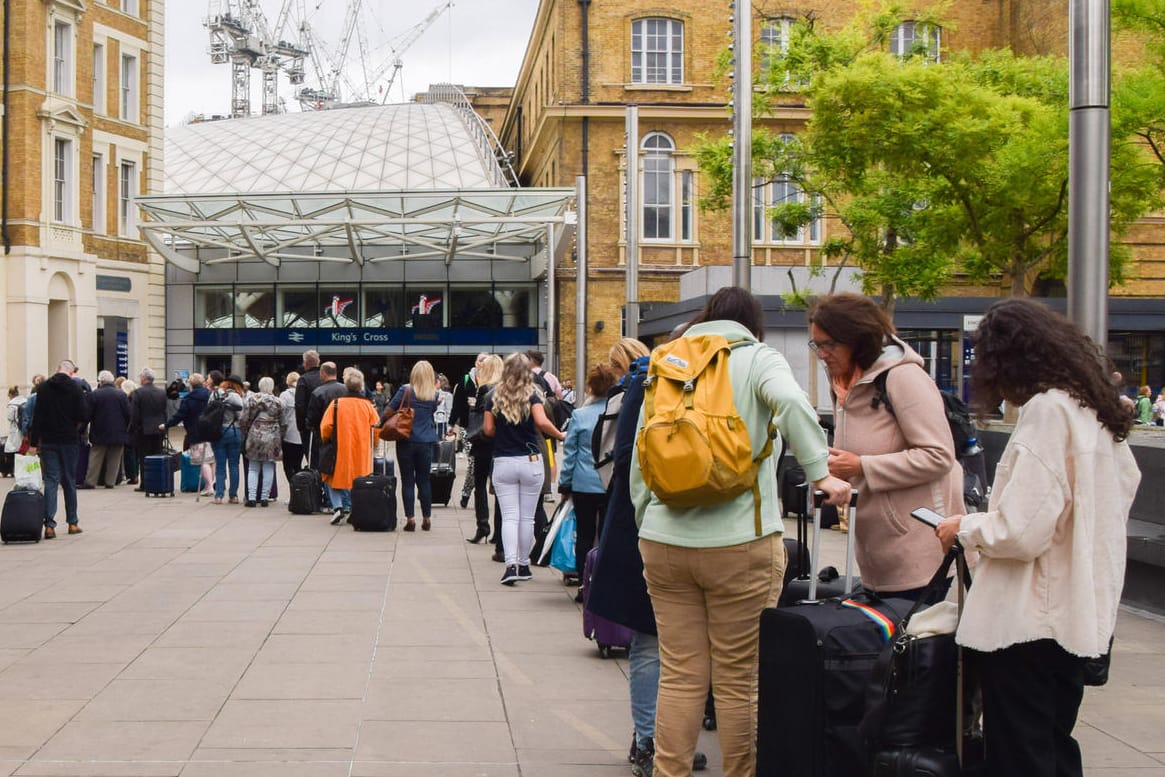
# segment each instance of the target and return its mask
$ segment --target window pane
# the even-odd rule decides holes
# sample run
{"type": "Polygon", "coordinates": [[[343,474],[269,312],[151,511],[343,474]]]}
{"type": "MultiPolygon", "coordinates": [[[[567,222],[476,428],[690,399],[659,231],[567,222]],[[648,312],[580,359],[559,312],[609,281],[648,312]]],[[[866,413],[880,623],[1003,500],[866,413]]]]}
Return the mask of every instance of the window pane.
{"type": "Polygon", "coordinates": [[[408,308],[405,326],[420,329],[429,329],[442,328],[444,321],[444,307],[443,303],[444,291],[442,287],[428,286],[411,286],[406,289],[405,300],[408,308]]]}
{"type": "Polygon", "coordinates": [[[468,289],[458,288],[450,291],[450,327],[498,329],[503,326],[504,314],[502,306],[489,288],[468,289]]]}
{"type": "Polygon", "coordinates": [[[404,326],[405,316],[405,298],[403,289],[396,287],[366,287],[364,293],[363,326],[369,328],[399,328],[404,326]]]}
{"type": "Polygon", "coordinates": [[[764,198],[765,188],[763,180],[758,178],[753,179],[752,198],[753,202],[752,215],[752,223],[753,239],[756,241],[764,241],[763,229],[765,206],[764,198]]]}
{"type": "Polygon", "coordinates": [[[220,329],[233,328],[234,324],[233,320],[234,306],[230,287],[199,287],[195,294],[195,327],[220,329]]]}
{"type": "Polygon", "coordinates": [[[237,326],[245,328],[273,328],[275,324],[275,295],[273,287],[246,287],[240,286],[235,288],[235,305],[237,326]]]}
{"type": "Polygon", "coordinates": [[[68,202],[67,179],[68,160],[70,149],[70,143],[66,140],[56,139],[54,145],[54,202],[53,217],[56,222],[63,222],[67,220],[67,206],[68,202]]]}
{"type": "Polygon", "coordinates": [[[93,51],[93,98],[94,110],[99,113],[105,113],[105,46],[100,44],[95,44],[93,51]]]}
{"type": "Polygon", "coordinates": [[[280,320],[280,326],[286,328],[315,328],[317,316],[316,311],[317,293],[313,286],[303,288],[281,288],[280,295],[282,304],[280,320]]]}
{"type": "Polygon", "coordinates": [[[694,174],[689,171],[683,171],[681,175],[681,240],[686,242],[694,240],[694,174]]]}
{"type": "Polygon", "coordinates": [[[359,326],[358,305],[359,293],[356,286],[338,286],[334,284],[326,284],[321,286],[317,304],[317,327],[322,328],[354,328],[359,326]]]}

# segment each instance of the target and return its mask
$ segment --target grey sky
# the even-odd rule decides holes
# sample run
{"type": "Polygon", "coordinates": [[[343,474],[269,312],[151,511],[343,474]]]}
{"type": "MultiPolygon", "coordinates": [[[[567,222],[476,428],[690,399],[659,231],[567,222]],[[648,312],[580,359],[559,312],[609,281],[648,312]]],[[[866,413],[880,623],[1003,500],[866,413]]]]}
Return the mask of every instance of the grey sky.
{"type": "MultiPolygon", "coordinates": [[[[445,11],[401,57],[404,65],[391,90],[389,102],[399,102],[427,88],[430,83],[450,81],[473,86],[512,86],[530,34],[539,0],[458,0],[450,10],[445,11]]],[[[166,0],[166,48],[165,105],[167,126],[178,124],[191,114],[229,114],[231,92],[229,64],[211,65],[207,52],[209,36],[203,23],[214,0],[166,0]]],[[[381,47],[365,60],[372,70],[391,62],[391,51],[384,45],[403,36],[440,4],[442,0],[362,0],[365,8],[360,21],[370,47],[381,47]]],[[[341,23],[349,0],[304,0],[314,32],[332,52],[339,46],[341,23]]],[[[354,37],[345,68],[350,80],[359,82],[359,51],[354,37]]],[[[256,69],[252,73],[252,113],[259,113],[261,104],[261,75],[256,69]]],[[[281,77],[279,92],[289,110],[298,110],[292,87],[281,77]]],[[[278,16],[282,0],[261,0],[261,4],[272,26],[278,16]]],[[[317,86],[310,62],[307,67],[309,86],[317,86]]]]}

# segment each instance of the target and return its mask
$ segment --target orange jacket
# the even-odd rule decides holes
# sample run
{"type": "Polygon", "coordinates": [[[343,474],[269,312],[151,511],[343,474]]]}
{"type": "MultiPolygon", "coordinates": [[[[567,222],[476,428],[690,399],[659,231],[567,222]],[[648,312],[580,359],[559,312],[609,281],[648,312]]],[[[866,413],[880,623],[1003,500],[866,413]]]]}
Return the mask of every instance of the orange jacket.
{"type": "Polygon", "coordinates": [[[372,473],[372,456],[373,428],[380,421],[372,403],[363,397],[348,395],[336,400],[335,423],[333,419],[333,405],[329,404],[325,410],[320,425],[321,438],[326,441],[337,440],[337,454],[334,472],[330,475],[324,474],[322,479],[335,489],[350,489],[355,478],[372,473]]]}

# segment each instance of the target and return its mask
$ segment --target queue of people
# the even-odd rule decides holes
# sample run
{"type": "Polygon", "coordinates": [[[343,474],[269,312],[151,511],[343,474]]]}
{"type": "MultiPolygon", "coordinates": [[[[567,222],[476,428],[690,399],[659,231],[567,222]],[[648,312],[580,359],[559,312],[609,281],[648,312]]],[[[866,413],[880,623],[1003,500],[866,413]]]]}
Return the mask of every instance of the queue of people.
{"type": "Polygon", "coordinates": [[[268,376],[252,394],[236,375],[191,375],[189,392],[174,408],[147,368],[129,394],[104,370],[91,390],[67,359],[25,400],[9,391],[7,454],[23,449],[40,454],[45,480],[45,538],[55,537],[59,487],[69,534],[81,534],[76,491],[81,429],[89,435],[89,468],[79,487],[113,487],[129,475],[129,462],[158,450],[169,427],[183,425],[187,451],[202,444],[197,423],[210,401],[223,404],[221,428],[213,443],[213,503],[240,501],[240,454],[249,459],[246,506],[268,506],[277,460],[292,472],[326,440],[335,448],[335,464],[324,478],[335,525],[350,511],[353,479],[372,471],[377,427],[405,406],[414,410],[411,436],[396,443],[407,531],[432,527],[430,467],[443,422],[465,427],[471,448],[476,545],[492,533],[502,549],[505,587],[531,578],[538,518],[548,474],[546,438],[564,445],[555,487],[576,505],[578,569],[596,542],[601,550],[587,605],[593,612],[632,629],[628,682],[634,732],[630,760],[638,777],[684,777],[707,762],[696,748],[708,687],[712,687],[725,776],[754,773],[759,614],[778,601],[786,562],[774,451],[786,444],[815,488],[843,512],[855,488],[859,496],[854,539],[864,585],[878,594],[917,599],[946,551],[957,543],[972,556],[974,581],[955,638],[968,650],[982,689],[986,771],[1003,775],[1080,775],[1080,750],[1072,734],[1083,692],[1084,661],[1106,653],[1114,630],[1124,572],[1125,524],[1141,476],[1126,441],[1134,424],[1152,412],[1151,392],[1142,390],[1132,412],[1114,387],[1112,367],[1098,347],[1062,316],[1028,299],[1004,299],[989,307],[976,331],[972,400],[985,413],[1006,401],[1022,410],[995,473],[990,499],[983,511],[966,514],[953,442],[938,389],[885,313],[866,296],[836,293],[816,300],[808,311],[809,347],[827,371],[835,424],[832,443],[783,355],[764,343],[764,314],[756,297],[742,288],[724,288],[673,335],[684,347],[719,338],[728,343],[726,383],[750,448],[753,483],[710,503],[682,503],[649,476],[644,430],[654,411],[649,350],[637,340],[623,339],[588,374],[585,399],[563,429],[547,413],[548,400],[563,401],[562,385],[528,353],[480,354],[472,376],[454,395],[428,361],[418,361],[396,391],[368,391],[363,373],[304,353],[304,372],[291,374],[281,396],[268,376]],[[599,478],[589,443],[607,397],[622,394],[609,486],[599,478]],[[905,517],[920,506],[947,516],[933,531],[905,517]]]}

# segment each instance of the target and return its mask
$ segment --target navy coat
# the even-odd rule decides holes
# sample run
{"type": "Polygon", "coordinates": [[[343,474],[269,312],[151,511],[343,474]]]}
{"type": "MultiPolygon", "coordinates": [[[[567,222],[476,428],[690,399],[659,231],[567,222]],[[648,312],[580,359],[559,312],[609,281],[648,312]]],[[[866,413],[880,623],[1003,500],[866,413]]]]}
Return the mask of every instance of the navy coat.
{"type": "Polygon", "coordinates": [[[131,415],[129,398],[121,389],[109,384],[101,386],[87,396],[89,412],[89,439],[92,444],[107,446],[124,446],[129,444],[129,435],[128,431],[131,415]]]}
{"type": "Polygon", "coordinates": [[[198,435],[198,429],[197,420],[209,401],[210,391],[204,386],[199,386],[191,390],[180,402],[177,411],[166,423],[167,428],[182,424],[186,432],[185,442],[190,445],[202,442],[198,435]]]}
{"type": "Polygon", "coordinates": [[[599,558],[591,580],[587,607],[595,614],[643,633],[657,634],[654,613],[643,572],[643,563],[638,546],[638,529],[629,492],[629,476],[638,418],[644,395],[643,386],[647,361],[645,357],[637,361],[627,379],[627,386],[617,423],[612,477],[608,491],[608,507],[599,544],[599,558]]]}

